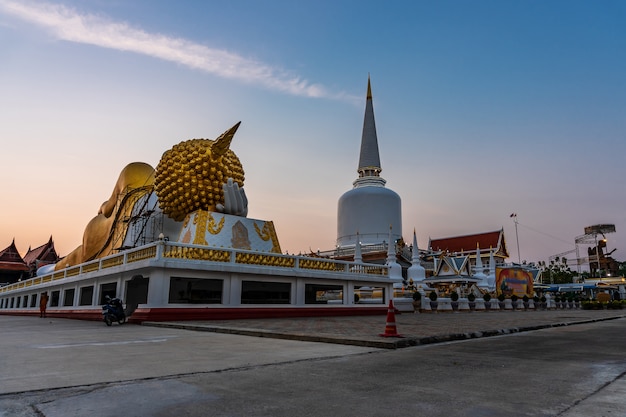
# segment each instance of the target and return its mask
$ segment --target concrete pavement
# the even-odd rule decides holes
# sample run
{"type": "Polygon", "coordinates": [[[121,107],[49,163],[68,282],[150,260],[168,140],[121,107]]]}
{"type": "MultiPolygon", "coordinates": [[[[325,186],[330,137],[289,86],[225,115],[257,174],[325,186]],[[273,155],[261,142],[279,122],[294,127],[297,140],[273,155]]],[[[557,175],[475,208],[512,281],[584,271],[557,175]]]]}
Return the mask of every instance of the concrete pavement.
{"type": "MultiPolygon", "coordinates": [[[[381,407],[359,415],[408,415],[409,410],[384,395],[402,395],[405,401],[409,400],[400,387],[423,390],[434,398],[441,390],[456,385],[464,390],[483,384],[481,390],[464,394],[477,396],[475,407],[500,407],[503,399],[491,399],[488,392],[496,387],[500,378],[518,377],[525,367],[504,359],[503,353],[511,351],[514,362],[522,354],[539,367],[550,377],[542,386],[526,386],[526,380],[514,380],[518,390],[543,393],[555,380],[564,385],[569,378],[558,377],[559,370],[575,376],[574,386],[587,369],[593,369],[593,378],[585,380],[584,394],[554,406],[560,412],[536,414],[568,417],[625,415],[626,362],[619,346],[610,350],[612,359],[573,368],[550,360],[563,356],[548,347],[547,343],[557,343],[552,349],[562,349],[551,332],[576,334],[579,339],[597,327],[608,327],[610,334],[624,333],[623,311],[558,310],[560,311],[395,314],[396,329],[404,338],[383,338],[386,316],[245,320],[210,322],[159,323],[145,326],[127,325],[107,327],[99,322],[0,316],[0,417],[114,416],[235,415],[254,405],[241,400],[251,396],[260,404],[272,405],[272,395],[284,406],[261,413],[258,407],[246,415],[283,415],[289,407],[302,407],[306,402],[304,398],[292,401],[285,398],[296,383],[322,401],[342,401],[345,383],[362,385],[361,390],[376,386],[373,396],[382,395],[381,407]],[[457,361],[469,360],[467,370],[484,369],[486,378],[455,384],[457,361]],[[226,406],[231,410],[206,414],[202,404],[226,406]],[[386,387],[386,377],[377,377],[379,372],[387,373],[391,365],[398,377],[386,387]],[[534,341],[529,345],[518,338],[489,338],[485,336],[513,334],[534,341]],[[465,344],[436,343],[470,338],[485,342],[465,344]],[[515,353],[521,342],[536,352],[515,353]],[[491,339],[499,346],[491,355],[485,348],[491,339]],[[416,367],[410,366],[418,356],[429,360],[416,367]],[[422,346],[415,349],[390,349],[413,345],[422,346]],[[529,332],[535,329],[554,329],[547,332],[529,332]]],[[[450,412],[444,403],[428,400],[435,408],[427,415],[465,415],[450,412]]],[[[599,351],[596,340],[589,344],[589,355],[595,356],[599,351]]],[[[306,415],[320,415],[325,406],[319,404],[306,415]]],[[[364,396],[362,410],[371,402],[364,396]]],[[[334,409],[341,410],[342,404],[337,402],[334,409]]],[[[350,390],[345,398],[356,395],[350,390]]],[[[616,338],[618,345],[625,337],[616,338]]]]}

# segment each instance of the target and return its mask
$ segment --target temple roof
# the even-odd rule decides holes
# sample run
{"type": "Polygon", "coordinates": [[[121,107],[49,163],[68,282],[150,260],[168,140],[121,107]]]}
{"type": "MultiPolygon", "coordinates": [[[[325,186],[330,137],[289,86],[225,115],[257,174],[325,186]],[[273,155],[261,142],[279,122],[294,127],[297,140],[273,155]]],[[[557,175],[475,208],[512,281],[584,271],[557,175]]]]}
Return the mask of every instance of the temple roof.
{"type": "Polygon", "coordinates": [[[15,245],[14,239],[11,244],[6,248],[0,252],[0,270],[9,271],[29,271],[28,266],[20,255],[15,245]]]}
{"type": "Polygon", "coordinates": [[[457,277],[462,276],[470,276],[471,272],[469,264],[469,256],[441,256],[437,265],[434,275],[441,277],[446,276],[453,276],[457,277]]]}
{"type": "Polygon", "coordinates": [[[28,266],[37,261],[41,261],[53,263],[58,261],[58,256],[55,250],[53,240],[51,236],[48,242],[34,249],[29,249],[23,259],[28,266]]]}
{"type": "Polygon", "coordinates": [[[497,231],[445,238],[435,239],[430,239],[428,248],[432,251],[446,251],[450,253],[467,254],[475,254],[478,246],[481,253],[487,253],[493,250],[495,254],[505,258],[509,256],[506,248],[503,229],[497,231]]]}

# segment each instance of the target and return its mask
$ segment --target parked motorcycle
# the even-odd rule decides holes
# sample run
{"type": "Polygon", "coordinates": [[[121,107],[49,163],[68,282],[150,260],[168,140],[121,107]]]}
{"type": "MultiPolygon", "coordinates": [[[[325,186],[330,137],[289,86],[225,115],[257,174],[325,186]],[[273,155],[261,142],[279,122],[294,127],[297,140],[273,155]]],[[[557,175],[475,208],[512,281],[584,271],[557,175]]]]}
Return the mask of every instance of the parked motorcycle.
{"type": "Polygon", "coordinates": [[[111,326],[114,321],[117,321],[121,326],[126,320],[126,315],[123,306],[122,301],[118,298],[111,299],[110,296],[105,297],[106,304],[102,306],[103,319],[107,326],[111,326]]]}

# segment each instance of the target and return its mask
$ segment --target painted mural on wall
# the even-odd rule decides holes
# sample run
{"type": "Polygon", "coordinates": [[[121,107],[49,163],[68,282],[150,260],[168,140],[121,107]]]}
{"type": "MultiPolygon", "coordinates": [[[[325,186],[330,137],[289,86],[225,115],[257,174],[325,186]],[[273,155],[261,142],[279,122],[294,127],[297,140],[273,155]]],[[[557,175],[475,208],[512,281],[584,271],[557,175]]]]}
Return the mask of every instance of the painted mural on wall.
{"type": "Polygon", "coordinates": [[[496,268],[496,288],[497,294],[504,294],[508,296],[515,295],[522,298],[524,295],[533,296],[533,272],[517,267],[508,267],[506,268],[496,268]]]}

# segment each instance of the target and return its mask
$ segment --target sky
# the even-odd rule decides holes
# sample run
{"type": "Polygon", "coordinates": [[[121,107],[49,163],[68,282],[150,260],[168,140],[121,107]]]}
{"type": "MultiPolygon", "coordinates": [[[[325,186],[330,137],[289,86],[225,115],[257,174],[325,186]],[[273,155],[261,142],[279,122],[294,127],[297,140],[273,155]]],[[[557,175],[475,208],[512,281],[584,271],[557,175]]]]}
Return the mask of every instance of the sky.
{"type": "Polygon", "coordinates": [[[371,81],[383,179],[402,199],[403,238],[411,243],[414,229],[421,249],[432,239],[504,229],[511,262],[536,262],[575,249],[574,240],[591,224],[614,224],[617,232],[606,236],[615,260],[626,260],[626,199],[623,162],[626,152],[626,4],[621,0],[480,0],[402,1],[337,0],[265,1],[68,0],[52,1],[0,0],[0,196],[0,248],[7,247],[13,239],[22,254],[52,238],[61,257],[80,245],[84,227],[110,195],[121,168],[138,160],[156,167],[163,153],[181,141],[194,138],[214,139],[237,122],[242,122],[231,146],[244,166],[250,218],[274,221],[283,252],[294,253],[333,249],[337,236],[337,202],[356,179],[368,76],[371,81]]]}

